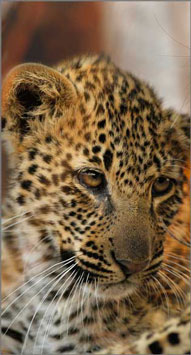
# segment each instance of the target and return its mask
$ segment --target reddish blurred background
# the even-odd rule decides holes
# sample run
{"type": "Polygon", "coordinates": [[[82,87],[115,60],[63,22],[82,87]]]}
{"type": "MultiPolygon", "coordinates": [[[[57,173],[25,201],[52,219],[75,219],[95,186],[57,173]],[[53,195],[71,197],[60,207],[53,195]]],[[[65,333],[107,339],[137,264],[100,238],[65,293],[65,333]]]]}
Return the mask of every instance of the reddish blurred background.
{"type": "Polygon", "coordinates": [[[2,69],[4,74],[14,65],[24,61],[37,61],[49,65],[54,64],[63,58],[90,51],[99,52],[101,48],[100,17],[100,2],[86,2],[82,3],[78,2],[16,2],[9,5],[3,19],[2,30],[3,37],[2,40],[3,58],[2,69]]]}
{"type": "Polygon", "coordinates": [[[36,1],[32,2],[28,1],[3,1],[1,6],[2,14],[2,71],[3,77],[11,67],[19,63],[29,61],[35,61],[50,65],[71,56],[86,53],[96,53],[103,51],[110,55],[114,62],[124,69],[129,70],[150,82],[164,99],[166,106],[172,105],[179,110],[188,111],[189,107],[189,34],[190,6],[189,2],[173,2],[137,1],[123,2],[119,1],[109,2],[96,1],[84,2],[79,1],[61,2],[46,1],[42,2],[36,1]]]}

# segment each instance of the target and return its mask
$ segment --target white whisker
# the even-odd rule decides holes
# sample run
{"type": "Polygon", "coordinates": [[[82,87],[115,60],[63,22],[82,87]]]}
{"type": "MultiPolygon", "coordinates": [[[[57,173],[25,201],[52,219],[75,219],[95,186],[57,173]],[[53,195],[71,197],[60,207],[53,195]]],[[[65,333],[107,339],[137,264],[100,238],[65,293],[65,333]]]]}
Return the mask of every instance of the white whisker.
{"type": "Polygon", "coordinates": [[[27,214],[27,213],[31,213],[32,211],[33,210],[28,210],[30,211],[22,212],[22,213],[12,217],[5,219],[7,218],[2,218],[2,225],[6,224],[12,220],[23,216],[27,214]]]}
{"type": "Polygon", "coordinates": [[[191,279],[189,277],[185,275],[184,277],[178,273],[173,270],[175,269],[166,264],[168,267],[164,268],[166,267],[162,266],[162,269],[165,270],[175,276],[182,280],[188,285],[190,285],[189,281],[187,281],[191,279]],[[170,268],[171,270],[168,269],[170,268]]]}
{"type": "Polygon", "coordinates": [[[89,272],[87,276],[86,275],[86,280],[84,286],[83,292],[82,295],[80,308],[81,312],[80,316],[81,314],[81,322],[84,328],[84,323],[83,318],[84,320],[83,313],[83,306],[85,303],[85,293],[88,281],[89,276],[89,272]]]}
{"type": "Polygon", "coordinates": [[[168,234],[168,235],[177,241],[181,244],[182,244],[190,248],[191,244],[186,242],[186,241],[179,239],[170,231],[166,225],[161,217],[160,218],[161,222],[163,223],[163,227],[164,229],[168,234]]]}
{"type": "Polygon", "coordinates": [[[156,277],[152,276],[153,278],[158,284],[162,291],[162,292],[164,295],[166,302],[168,317],[169,315],[169,308],[170,310],[169,305],[169,301],[168,296],[164,287],[156,277]]]}
{"type": "MultiPolygon", "coordinates": [[[[27,258],[27,257],[31,256],[31,253],[35,251],[33,250],[36,250],[45,240],[50,239],[50,237],[48,234],[47,236],[41,239],[36,245],[32,247],[26,255],[26,260],[27,258]]],[[[30,263],[30,261],[26,261],[24,265],[24,272],[23,270],[24,274],[27,267],[30,263]]]]}
{"type": "Polygon", "coordinates": [[[72,297],[70,300],[71,305],[70,306],[69,310],[66,325],[67,323],[67,334],[68,336],[69,324],[69,317],[71,313],[71,309],[73,305],[73,301],[75,297],[76,293],[78,289],[78,287],[82,279],[83,275],[82,273],[81,276],[78,277],[74,285],[75,289],[72,297]]]}
{"type": "Polygon", "coordinates": [[[182,276],[187,276],[189,275],[185,275],[185,273],[181,270],[178,269],[181,268],[189,273],[190,273],[190,269],[184,266],[170,260],[170,262],[169,260],[170,264],[163,262],[164,265],[169,266],[174,269],[178,272],[178,271],[182,274],[184,275],[182,276]],[[178,266],[177,268],[173,267],[171,264],[178,266]]]}
{"type": "MultiPolygon", "coordinates": [[[[65,281],[58,290],[48,306],[44,314],[39,326],[35,339],[33,350],[35,349],[37,340],[38,340],[38,336],[40,331],[40,329],[43,323],[44,318],[45,319],[48,312],[48,311],[59,293],[63,288],[72,276],[76,271],[74,270],[65,281]]],[[[46,337],[47,339],[49,328],[50,326],[59,302],[63,296],[64,293],[66,289],[70,284],[72,282],[73,278],[72,279],[67,287],[65,287],[60,296],[52,312],[51,312],[45,332],[43,340],[41,349],[41,353],[43,353],[44,345],[46,337]]],[[[73,269],[75,265],[73,265],[66,271],[65,275],[73,269]]]]}
{"type": "Polygon", "coordinates": [[[1,230],[4,231],[2,232],[9,230],[9,228],[12,228],[14,226],[24,222],[25,221],[33,217],[32,215],[30,216],[29,216],[23,219],[11,224],[12,225],[9,225],[1,230]]]}
{"type": "MultiPolygon", "coordinates": [[[[30,331],[32,324],[40,308],[45,300],[49,294],[53,289],[60,281],[65,275],[68,271],[68,270],[63,273],[59,274],[52,280],[39,291],[36,296],[41,293],[41,291],[51,283],[51,282],[56,280],[49,290],[46,293],[40,303],[39,303],[37,308],[33,316],[28,328],[23,345],[21,353],[21,355],[23,355],[23,352],[25,348],[30,331]]],[[[73,265],[72,264],[71,269],[75,266],[73,265]]]]}
{"type": "Polygon", "coordinates": [[[163,278],[165,281],[169,286],[175,296],[177,303],[179,307],[180,310],[184,304],[184,299],[182,293],[179,291],[181,290],[175,283],[172,279],[162,272],[162,269],[160,273],[162,277],[162,273],[163,274],[163,278]]]}
{"type": "Polygon", "coordinates": [[[191,260],[190,259],[185,257],[183,254],[183,256],[179,256],[176,254],[168,252],[167,254],[165,250],[165,255],[170,256],[172,258],[182,261],[186,261],[191,262],[191,260]]]}
{"type": "MultiPolygon", "coordinates": [[[[98,300],[97,291],[98,293],[98,283],[96,286],[96,279],[94,280],[95,290],[95,297],[96,305],[98,313],[98,316],[101,321],[102,316],[101,318],[99,307],[98,300]]],[[[101,325],[100,321],[98,322],[100,329],[101,331],[101,325]]]]}
{"type": "MultiPolygon", "coordinates": [[[[41,281],[46,277],[58,270],[62,267],[68,264],[68,262],[72,262],[70,261],[76,257],[74,256],[73,256],[65,262],[62,261],[51,266],[38,274],[34,276],[26,282],[17,288],[3,299],[2,302],[6,302],[4,301],[22,288],[32,281],[43,274],[50,270],[56,266],[60,265],[60,268],[58,268],[50,273],[46,275],[42,278],[36,282],[30,287],[22,293],[19,297],[19,298],[29,290],[41,281]]],[[[10,307],[18,298],[12,302],[9,306],[10,307]]],[[[7,310],[7,307],[6,309],[2,314],[7,310]]]]}
{"type": "MultiPolygon", "coordinates": [[[[81,284],[79,286],[79,295],[77,305],[77,315],[76,319],[77,319],[78,319],[79,312],[80,306],[81,294],[84,292],[82,292],[84,284],[84,272],[83,270],[81,284]]],[[[76,322],[78,321],[76,320],[75,325],[76,325],[76,322]]]]}

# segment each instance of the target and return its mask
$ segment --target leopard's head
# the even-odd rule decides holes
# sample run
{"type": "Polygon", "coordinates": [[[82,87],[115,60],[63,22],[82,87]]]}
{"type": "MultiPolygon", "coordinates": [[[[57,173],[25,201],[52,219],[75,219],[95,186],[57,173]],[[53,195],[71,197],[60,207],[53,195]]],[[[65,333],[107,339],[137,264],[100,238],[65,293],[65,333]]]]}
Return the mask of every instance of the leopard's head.
{"type": "Polygon", "coordinates": [[[56,262],[60,260],[69,265],[80,282],[85,282],[86,287],[94,288],[95,282],[98,286],[98,296],[116,297],[130,294],[158,271],[163,255],[163,245],[167,230],[181,205],[183,196],[184,170],[189,149],[189,120],[187,115],[178,114],[171,110],[163,110],[160,102],[151,88],[130,74],[119,70],[107,58],[97,57],[82,57],[63,64],[54,69],[38,64],[24,64],[13,69],[4,81],[3,90],[3,123],[5,140],[11,143],[10,166],[12,170],[11,185],[8,197],[12,200],[16,214],[29,213],[28,218],[16,226],[20,232],[24,250],[29,254],[28,245],[40,245],[30,254],[34,261],[38,250],[43,261],[56,262]]]}

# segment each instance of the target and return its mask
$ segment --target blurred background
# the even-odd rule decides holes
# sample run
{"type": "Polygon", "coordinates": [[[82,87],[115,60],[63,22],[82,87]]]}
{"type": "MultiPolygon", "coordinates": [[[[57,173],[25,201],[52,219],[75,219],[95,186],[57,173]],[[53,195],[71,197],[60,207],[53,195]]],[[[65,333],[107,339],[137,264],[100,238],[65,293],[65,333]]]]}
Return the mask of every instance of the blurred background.
{"type": "Polygon", "coordinates": [[[130,71],[152,84],[159,96],[163,98],[164,105],[167,107],[171,106],[182,112],[188,112],[190,108],[189,80],[190,76],[189,72],[190,14],[190,3],[185,1],[176,2],[170,1],[155,1],[103,2],[99,1],[83,2],[78,1],[74,2],[33,2],[1,1],[2,23],[2,78],[15,65],[23,62],[30,61],[40,62],[44,64],[51,65],[71,56],[86,53],[97,53],[103,51],[111,56],[112,60],[123,69],[130,71]]]}
{"type": "Polygon", "coordinates": [[[123,69],[132,71],[137,75],[153,84],[158,93],[164,100],[165,106],[172,106],[181,111],[189,111],[189,68],[190,18],[190,3],[183,1],[177,2],[169,1],[157,1],[103,2],[99,1],[87,2],[37,2],[20,2],[2,1],[2,71],[4,76],[8,70],[18,63],[29,61],[34,61],[50,65],[71,56],[89,52],[94,53],[103,51],[110,55],[114,62],[123,69]]]}

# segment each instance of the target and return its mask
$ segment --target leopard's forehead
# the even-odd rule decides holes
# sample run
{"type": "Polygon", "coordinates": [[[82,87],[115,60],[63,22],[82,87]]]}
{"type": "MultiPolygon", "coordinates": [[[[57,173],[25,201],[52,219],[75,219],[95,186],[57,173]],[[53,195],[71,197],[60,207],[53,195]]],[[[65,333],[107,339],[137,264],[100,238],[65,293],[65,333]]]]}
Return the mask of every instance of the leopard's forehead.
{"type": "Polygon", "coordinates": [[[165,144],[160,134],[160,128],[162,120],[161,102],[157,98],[152,89],[146,84],[129,73],[123,72],[105,58],[89,57],[87,58],[75,59],[71,62],[58,66],[57,70],[70,79],[75,86],[79,96],[79,99],[75,117],[70,118],[64,128],[63,138],[69,142],[68,149],[72,148],[72,152],[78,155],[78,164],[87,165],[86,162],[93,166],[97,166],[105,170],[106,173],[111,173],[117,185],[123,189],[121,185],[127,185],[130,187],[138,183],[141,187],[146,181],[146,177],[149,178],[164,166],[164,162],[168,160],[170,152],[167,148],[165,151],[165,144]]]}

